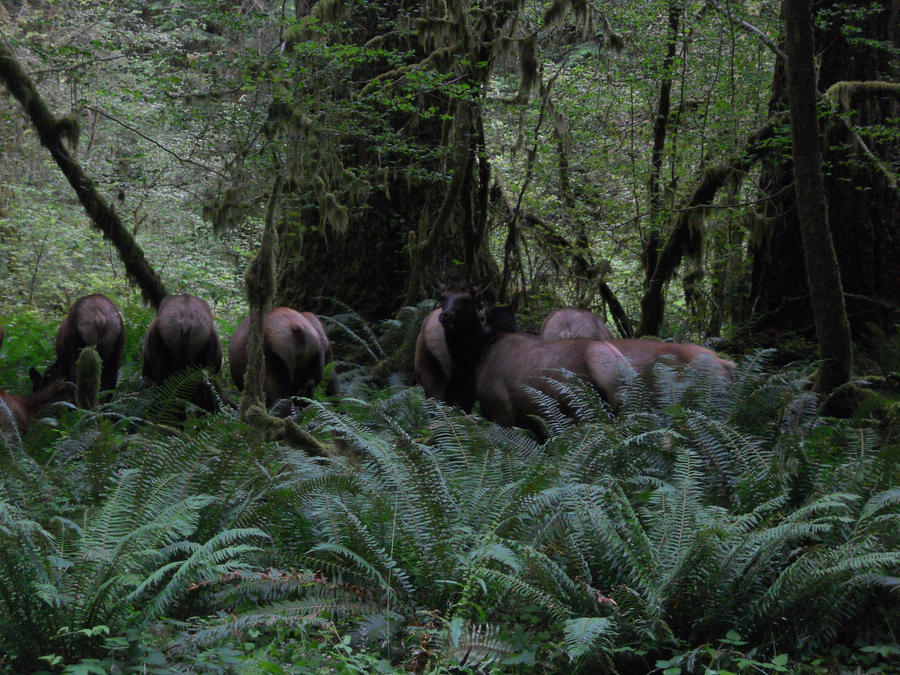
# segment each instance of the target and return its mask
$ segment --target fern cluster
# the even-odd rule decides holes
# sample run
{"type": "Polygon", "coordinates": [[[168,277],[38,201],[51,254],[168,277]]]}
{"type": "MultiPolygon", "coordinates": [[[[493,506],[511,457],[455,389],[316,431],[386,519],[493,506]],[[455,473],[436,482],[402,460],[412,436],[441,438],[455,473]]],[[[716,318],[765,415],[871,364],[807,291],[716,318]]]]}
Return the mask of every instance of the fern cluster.
{"type": "MultiPolygon", "coordinates": [[[[317,403],[305,413],[316,433],[353,448],[358,466],[303,462],[286,467],[273,498],[279,516],[262,526],[278,542],[291,542],[273,558],[308,575],[302,584],[280,574],[233,584],[258,598],[246,620],[255,625],[284,621],[300,630],[334,630],[352,635],[356,645],[414,661],[426,642],[432,664],[529,663],[570,668],[570,658],[585,666],[632,667],[631,658],[652,669],[653,659],[716,640],[733,631],[770,649],[798,653],[825,645],[876,597],[875,588],[894,585],[898,556],[896,488],[891,488],[873,433],[822,421],[804,384],[765,370],[763,354],[745,361],[728,389],[702,368],[682,376],[660,366],[651,382],[639,378],[625,386],[623,412],[614,418],[591,389],[573,380],[560,398],[584,420],[577,424],[548,405],[546,426],[556,435],[542,447],[520,431],[499,428],[422,397],[418,389],[405,389],[379,402],[349,401],[339,408],[317,403]]],[[[246,619],[241,618],[204,629],[205,638],[222,638],[246,619]]],[[[249,599],[229,588],[230,601],[249,599]]]]}
{"type": "Polygon", "coordinates": [[[344,459],[310,457],[297,449],[262,442],[228,412],[180,421],[163,402],[189,395],[187,380],[156,396],[126,394],[93,410],[68,412],[56,430],[39,425],[26,441],[6,436],[0,489],[0,635],[10,668],[33,667],[43,655],[70,664],[89,659],[171,668],[200,659],[263,667],[267,660],[302,659],[325,668],[350,663],[436,671],[446,668],[648,671],[658,662],[696,670],[709,644],[752,645],[755,657],[798,662],[864,630],[888,643],[900,558],[900,493],[893,468],[872,429],[821,419],[813,397],[787,373],[769,373],[762,353],[745,361],[727,387],[702,368],[679,375],[664,367],[624,385],[622,411],[614,417],[592,389],[575,379],[558,384],[566,415],[547,400],[545,424],[552,439],[542,445],[522,431],[498,427],[426,398],[418,388],[398,388],[369,401],[310,402],[295,419],[344,459]]]}

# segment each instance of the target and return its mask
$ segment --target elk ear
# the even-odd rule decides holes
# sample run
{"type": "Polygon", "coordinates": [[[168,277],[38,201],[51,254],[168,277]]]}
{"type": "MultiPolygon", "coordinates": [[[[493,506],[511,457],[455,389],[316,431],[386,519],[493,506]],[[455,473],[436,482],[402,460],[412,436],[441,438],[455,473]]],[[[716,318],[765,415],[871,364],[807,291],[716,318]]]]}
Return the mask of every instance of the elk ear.
{"type": "Polygon", "coordinates": [[[29,376],[32,386],[32,392],[37,391],[41,386],[43,382],[43,377],[33,366],[29,371],[29,376]]]}

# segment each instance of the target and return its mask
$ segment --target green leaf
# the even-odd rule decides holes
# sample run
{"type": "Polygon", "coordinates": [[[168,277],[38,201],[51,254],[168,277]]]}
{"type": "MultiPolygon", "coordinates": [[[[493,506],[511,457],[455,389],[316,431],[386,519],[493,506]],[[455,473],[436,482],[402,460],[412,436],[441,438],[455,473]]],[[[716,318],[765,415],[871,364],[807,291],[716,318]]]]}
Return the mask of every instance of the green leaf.
{"type": "Polygon", "coordinates": [[[778,666],[785,666],[788,662],[788,654],[784,653],[779,654],[772,658],[771,662],[778,666]]]}
{"type": "Polygon", "coordinates": [[[450,643],[453,648],[457,648],[461,637],[464,626],[464,619],[460,616],[454,616],[450,623],[450,643]]]}

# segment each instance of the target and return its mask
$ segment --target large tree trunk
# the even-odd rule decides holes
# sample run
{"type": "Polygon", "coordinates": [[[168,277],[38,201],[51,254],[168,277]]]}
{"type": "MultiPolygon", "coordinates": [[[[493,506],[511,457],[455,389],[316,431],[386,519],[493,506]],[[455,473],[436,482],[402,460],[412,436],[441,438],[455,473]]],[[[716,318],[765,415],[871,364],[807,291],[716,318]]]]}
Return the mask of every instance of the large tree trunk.
{"type": "MultiPolygon", "coordinates": [[[[376,194],[370,197],[368,207],[351,219],[345,234],[325,233],[315,230],[304,235],[298,231],[298,222],[283,222],[279,230],[278,265],[279,274],[276,304],[322,313],[333,313],[340,309],[329,299],[337,299],[369,319],[383,318],[393,314],[401,305],[406,292],[406,283],[410,268],[410,233],[415,231],[421,211],[433,197],[411,194],[395,184],[390,195],[376,194]]],[[[303,211],[303,220],[316,223],[319,218],[313,208],[303,211]]]]}
{"type": "Polygon", "coordinates": [[[784,8],[786,50],[794,184],[798,218],[811,303],[822,362],[815,388],[825,396],[849,381],[851,365],[851,340],[837,260],[828,224],[828,208],[826,202],[818,135],[812,14],[810,0],[786,0],[784,8]]]}
{"type": "MultiPolygon", "coordinates": [[[[364,207],[355,210],[344,235],[307,227],[302,235],[294,222],[282,224],[279,240],[279,302],[310,311],[334,311],[337,307],[327,299],[334,297],[369,320],[392,316],[400,306],[432,295],[435,277],[495,278],[497,271],[487,245],[488,216],[487,191],[490,174],[484,146],[481,98],[489,73],[497,27],[503,25],[502,17],[495,23],[474,20],[463,0],[446,3],[446,15],[431,18],[444,23],[450,37],[422,39],[398,29],[386,35],[375,35],[374,28],[384,29],[384,16],[426,19],[428,4],[399,0],[389,12],[382,6],[382,21],[360,26],[355,34],[361,44],[381,39],[381,47],[407,54],[407,64],[426,63],[433,69],[452,73],[458,83],[468,83],[470,95],[458,99],[440,91],[429,92],[429,103],[446,115],[425,117],[418,111],[384,110],[395,130],[402,129],[409,143],[418,145],[428,157],[416,158],[417,173],[391,170],[384,187],[372,190],[364,207]],[[433,57],[440,47],[448,50],[443,65],[433,57]]],[[[361,143],[350,149],[354,156],[349,164],[375,166],[382,160],[361,143]]],[[[306,224],[319,222],[316,207],[310,206],[301,213],[306,224]]],[[[355,79],[373,82],[385,73],[368,72],[355,79]]]]}
{"type": "MultiPolygon", "coordinates": [[[[815,7],[821,13],[850,5],[860,10],[871,7],[881,11],[864,15],[859,34],[848,40],[848,26],[840,20],[814,33],[816,53],[820,61],[818,87],[821,92],[842,81],[863,81],[852,87],[839,87],[842,95],[834,95],[840,113],[822,117],[823,161],[831,231],[838,260],[851,330],[857,335],[867,332],[867,324],[873,323],[888,331],[897,323],[900,303],[900,284],[896,262],[900,257],[900,199],[895,180],[879,166],[878,156],[888,162],[900,155],[900,143],[864,134],[866,127],[887,124],[900,114],[900,98],[895,87],[871,81],[882,79],[897,81],[898,64],[886,46],[900,47],[898,14],[899,2],[825,1],[815,7]]],[[[803,253],[789,156],[782,155],[780,161],[768,165],[761,178],[761,188],[769,196],[765,208],[766,220],[751,239],[752,272],[750,305],[755,331],[770,334],[773,343],[787,330],[813,335],[814,320],[809,287],[801,261],[803,253]]],[[[787,103],[784,63],[776,62],[771,110],[785,110],[787,103]]]]}

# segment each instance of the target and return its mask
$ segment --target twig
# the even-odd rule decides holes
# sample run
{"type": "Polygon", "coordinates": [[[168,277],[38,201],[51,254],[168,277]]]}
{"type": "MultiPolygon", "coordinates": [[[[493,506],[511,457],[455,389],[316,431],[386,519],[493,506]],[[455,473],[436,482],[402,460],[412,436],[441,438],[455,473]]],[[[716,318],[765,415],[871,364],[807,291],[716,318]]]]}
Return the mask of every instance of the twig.
{"type": "Polygon", "coordinates": [[[86,106],[86,109],[102,116],[118,124],[151,143],[172,156],[180,162],[191,164],[206,171],[210,172],[221,178],[227,178],[227,176],[213,168],[207,166],[189,158],[182,157],[173,151],[164,146],[157,141],[141,132],[134,127],[99,109],[91,106],[86,106]]]}
{"type": "Polygon", "coordinates": [[[748,32],[754,34],[759,37],[766,46],[783,61],[787,61],[786,55],[768,35],[758,28],[743,19],[739,19],[733,16],[728,9],[724,8],[715,0],[707,0],[707,5],[711,7],[722,15],[731,22],[739,26],[748,32]]]}
{"type": "Polygon", "coordinates": [[[71,66],[59,68],[50,68],[42,70],[35,70],[31,72],[35,76],[42,76],[48,74],[70,72],[84,67],[90,64],[107,62],[127,58],[127,53],[108,57],[101,57],[85,60],[71,66]]]}
{"type": "Polygon", "coordinates": [[[897,180],[893,173],[889,170],[885,163],[870,150],[864,140],[854,128],[850,121],[842,114],[838,116],[842,124],[850,135],[853,141],[859,149],[872,163],[893,190],[897,190],[897,180]]]}

